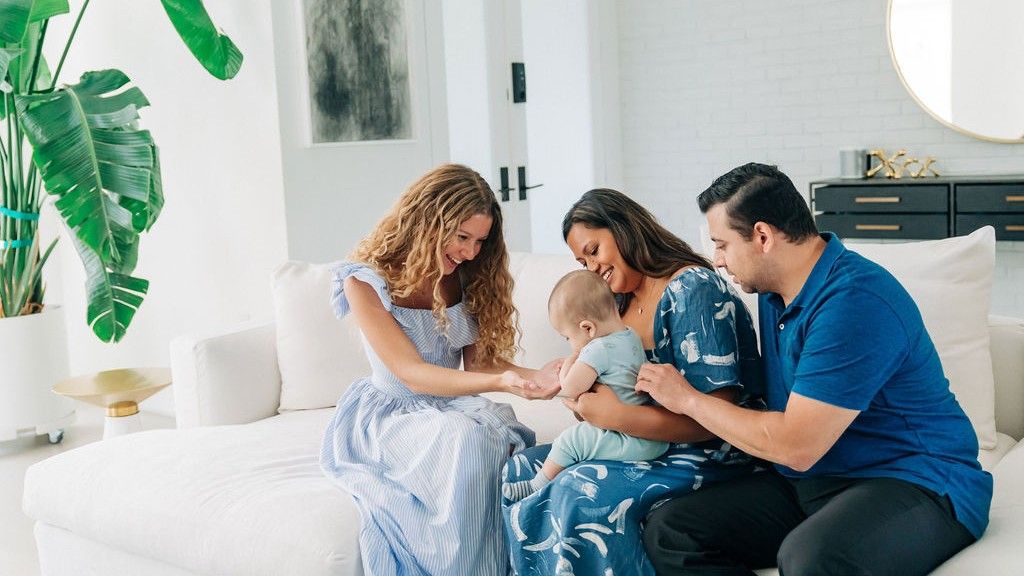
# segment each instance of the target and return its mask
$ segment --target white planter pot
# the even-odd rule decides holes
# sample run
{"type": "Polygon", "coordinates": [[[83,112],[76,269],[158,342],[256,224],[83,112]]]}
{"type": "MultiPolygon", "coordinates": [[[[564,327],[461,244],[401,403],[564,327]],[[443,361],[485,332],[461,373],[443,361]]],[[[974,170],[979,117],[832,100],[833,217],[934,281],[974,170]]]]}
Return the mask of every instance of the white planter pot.
{"type": "Polygon", "coordinates": [[[50,305],[42,313],[30,315],[0,319],[0,441],[14,439],[21,433],[49,434],[51,441],[59,440],[61,431],[74,420],[74,402],[67,398],[56,394],[50,390],[55,383],[68,377],[68,355],[63,309],[50,305]]]}

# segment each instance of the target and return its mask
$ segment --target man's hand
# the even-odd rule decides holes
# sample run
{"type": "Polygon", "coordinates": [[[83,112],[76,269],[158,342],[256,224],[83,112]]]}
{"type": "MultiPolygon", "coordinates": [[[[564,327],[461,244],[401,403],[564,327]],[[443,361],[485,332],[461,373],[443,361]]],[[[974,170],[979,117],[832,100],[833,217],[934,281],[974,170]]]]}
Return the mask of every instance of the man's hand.
{"type": "Polygon", "coordinates": [[[680,414],[689,415],[687,410],[688,400],[700,394],[673,365],[644,363],[639,370],[635,390],[649,394],[656,401],[662,406],[671,411],[680,414]]]}

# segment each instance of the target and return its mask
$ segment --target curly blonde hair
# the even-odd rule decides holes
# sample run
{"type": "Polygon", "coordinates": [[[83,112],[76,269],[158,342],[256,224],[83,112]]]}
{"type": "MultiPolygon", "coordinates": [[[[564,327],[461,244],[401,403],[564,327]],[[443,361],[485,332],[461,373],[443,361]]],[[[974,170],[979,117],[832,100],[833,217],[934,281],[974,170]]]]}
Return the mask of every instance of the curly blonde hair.
{"type": "Polygon", "coordinates": [[[431,170],[407,188],[371,233],[360,242],[351,257],[374,267],[386,281],[393,298],[405,298],[426,281],[432,283],[432,310],[440,330],[447,330],[446,304],[441,293],[444,250],[454,237],[460,225],[474,215],[487,215],[493,219],[491,229],[476,258],[463,262],[457,269],[463,290],[463,301],[468,313],[475,317],[479,326],[479,338],[476,344],[477,359],[485,365],[494,365],[498,360],[511,361],[516,351],[516,331],[519,315],[512,303],[513,280],[509,271],[508,255],[503,236],[503,222],[500,208],[491,189],[480,175],[468,167],[455,164],[444,164],[431,170]]]}

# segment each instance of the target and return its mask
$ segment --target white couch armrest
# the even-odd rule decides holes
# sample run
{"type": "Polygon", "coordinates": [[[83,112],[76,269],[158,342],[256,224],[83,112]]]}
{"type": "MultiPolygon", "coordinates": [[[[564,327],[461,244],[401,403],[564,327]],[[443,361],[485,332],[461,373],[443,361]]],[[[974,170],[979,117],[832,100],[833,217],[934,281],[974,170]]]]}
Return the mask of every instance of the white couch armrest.
{"type": "Polygon", "coordinates": [[[998,431],[1009,435],[1018,440],[1024,438],[1024,320],[1015,318],[994,315],[989,317],[990,344],[995,384],[995,418],[998,431]]]}
{"type": "Polygon", "coordinates": [[[170,353],[177,426],[181,428],[227,424],[239,424],[251,422],[275,415],[279,405],[281,382],[277,361],[274,323],[255,324],[250,322],[217,332],[185,335],[175,338],[170,345],[170,353]]]}

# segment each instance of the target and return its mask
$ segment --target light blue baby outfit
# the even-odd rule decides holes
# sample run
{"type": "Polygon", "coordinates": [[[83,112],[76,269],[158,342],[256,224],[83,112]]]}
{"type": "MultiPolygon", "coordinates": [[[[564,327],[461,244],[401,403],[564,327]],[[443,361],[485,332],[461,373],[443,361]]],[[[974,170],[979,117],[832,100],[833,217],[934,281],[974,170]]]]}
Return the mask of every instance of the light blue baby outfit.
{"type": "MultiPolygon", "coordinates": [[[[320,461],[324,473],[352,495],[362,517],[359,539],[364,574],[424,576],[503,575],[509,573],[509,559],[502,533],[499,473],[512,448],[517,451],[534,444],[534,433],[519,423],[510,407],[478,396],[441,397],[413,392],[391,372],[364,339],[364,345],[373,373],[352,383],[338,401],[336,412],[326,431],[320,461]]],[[[477,340],[477,324],[461,303],[447,308],[448,332],[439,332],[431,310],[404,308],[393,304],[384,280],[368,265],[344,262],[334,271],[332,305],[339,318],[350,312],[343,282],[350,275],[372,286],[425,362],[456,370],[462,361],[462,349],[477,340]]]]}
{"type": "MultiPolygon", "coordinates": [[[[657,458],[667,451],[670,444],[630,436],[620,432],[601,429],[586,422],[581,422],[562,432],[554,441],[549,457],[560,466],[568,467],[579,462],[590,460],[642,461],[657,458]]],[[[635,391],[638,370],[647,359],[639,336],[630,327],[626,329],[593,339],[581,349],[577,362],[581,362],[597,371],[597,382],[609,386],[623,403],[634,405],[651,403],[650,398],[635,391]]]]}

